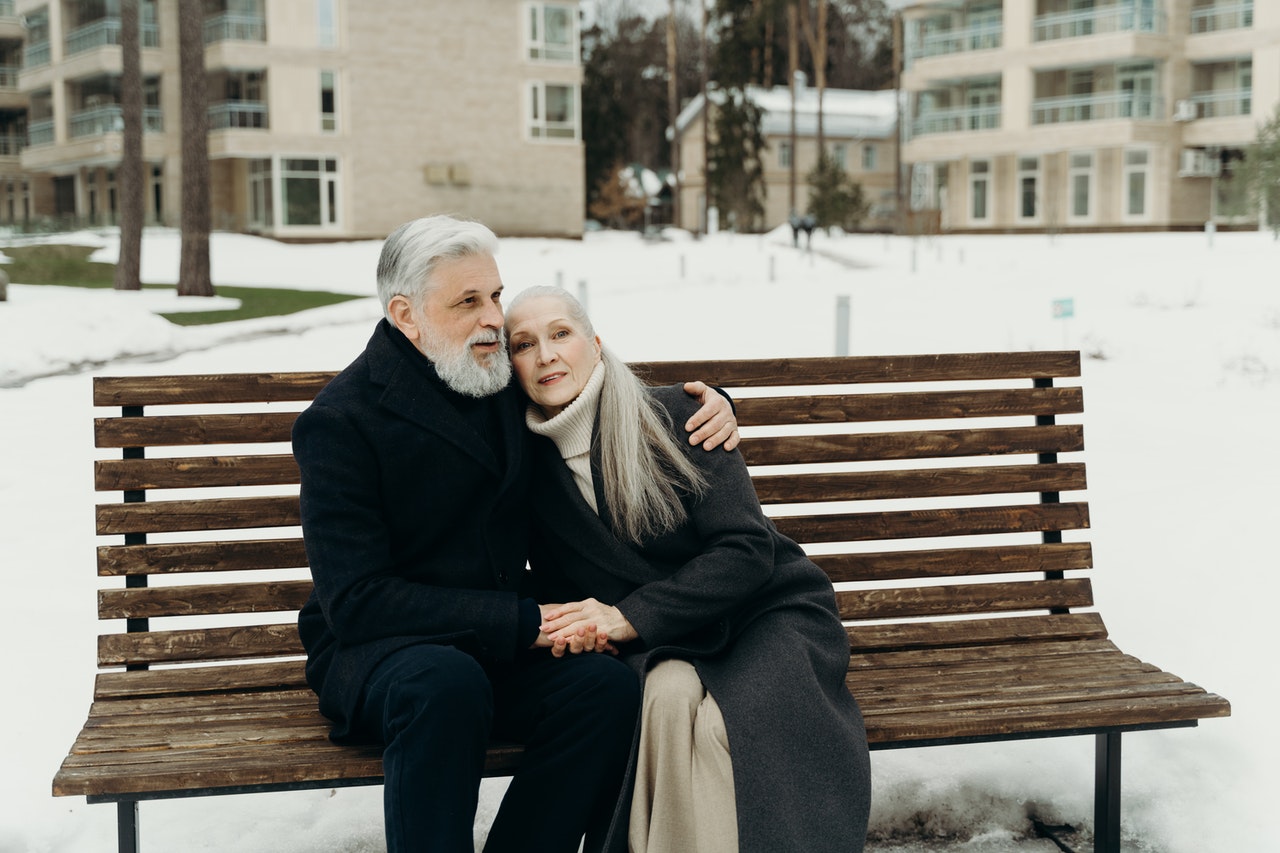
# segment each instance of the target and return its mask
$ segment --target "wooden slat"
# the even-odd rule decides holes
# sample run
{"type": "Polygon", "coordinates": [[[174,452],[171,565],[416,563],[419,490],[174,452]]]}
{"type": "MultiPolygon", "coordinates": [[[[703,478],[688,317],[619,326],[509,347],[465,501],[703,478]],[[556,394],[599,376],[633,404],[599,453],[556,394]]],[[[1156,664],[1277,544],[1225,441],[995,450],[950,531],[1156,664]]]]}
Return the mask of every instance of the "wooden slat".
{"type": "Polygon", "coordinates": [[[774,518],[774,523],[783,534],[801,543],[902,539],[1025,532],[1059,531],[1082,529],[1089,527],[1088,506],[1083,503],[1025,505],[802,516],[774,518]]]}
{"type": "Polygon", "coordinates": [[[95,490],[100,491],[115,491],[172,488],[191,488],[297,484],[300,479],[299,469],[292,454],[264,454],[260,455],[215,456],[174,458],[98,460],[95,464],[95,490]]]}
{"type": "Polygon", "coordinates": [[[1084,463],[1013,465],[846,472],[769,475],[755,475],[753,483],[761,503],[794,503],[820,501],[866,500],[1084,490],[1086,486],[1084,463]]]}
{"type": "Polygon", "coordinates": [[[145,618],[218,614],[296,611],[305,603],[312,589],[312,582],[308,580],[222,584],[190,585],[100,590],[98,594],[99,619],[145,618]]]}
{"type": "Polygon", "coordinates": [[[676,362],[632,362],[630,366],[651,384],[672,384],[696,379],[727,388],[750,386],[977,380],[1075,377],[1080,375],[1080,360],[1078,351],[1056,352],[933,354],[780,359],[684,361],[676,362]]]}
{"type": "Polygon", "coordinates": [[[853,652],[878,652],[930,648],[1037,642],[1051,640],[1106,639],[1107,632],[1100,616],[1094,612],[1040,616],[998,617],[992,618],[929,622],[869,624],[847,627],[853,652]]]}
{"type": "Polygon", "coordinates": [[[184,375],[127,377],[95,377],[93,384],[94,406],[141,406],[196,403],[231,403],[293,401],[309,401],[335,376],[336,372],[285,372],[279,373],[184,375]]]}
{"type": "Polygon", "coordinates": [[[740,449],[748,465],[755,466],[833,462],[896,460],[1073,452],[1083,450],[1083,429],[1079,424],[1047,426],[925,431],[910,431],[862,434],[744,437],[740,449]]]}
{"type": "Polygon", "coordinates": [[[303,539],[296,537],[283,539],[101,546],[97,550],[99,575],[108,576],[253,570],[304,567],[308,565],[303,539]]]}
{"type": "Polygon", "coordinates": [[[118,699],[128,697],[195,695],[281,689],[301,689],[306,687],[304,662],[299,659],[260,663],[228,663],[204,666],[134,671],[111,671],[99,673],[95,679],[94,699],[118,699]]]}
{"type": "Polygon", "coordinates": [[[1010,664],[1051,662],[1069,658],[1096,670],[1104,656],[1133,660],[1132,656],[1124,655],[1109,639],[1088,639],[1042,640],[995,645],[918,648],[895,651],[856,652],[851,654],[849,670],[852,677],[899,672],[904,680],[930,677],[939,670],[947,671],[956,666],[984,667],[993,671],[1006,671],[1010,664]]]}
{"type": "Polygon", "coordinates": [[[1050,387],[1042,388],[884,393],[844,395],[812,395],[766,398],[744,398],[734,401],[739,425],[749,426],[920,420],[951,418],[1034,416],[1069,414],[1083,412],[1083,396],[1080,387],[1050,387]]]}
{"type": "Polygon", "coordinates": [[[160,532],[197,531],[294,526],[300,523],[299,497],[295,496],[271,496],[265,497],[146,502],[125,504],[104,504],[97,507],[97,532],[101,535],[160,532]]]}
{"type": "Polygon", "coordinates": [[[101,448],[208,445],[213,444],[246,444],[290,441],[292,428],[298,412],[263,412],[254,413],[95,418],[95,446],[101,448]]]}
{"type": "Polygon", "coordinates": [[[1031,572],[1058,572],[1087,569],[1092,566],[1092,550],[1089,543],[1046,543],[1042,544],[826,555],[815,555],[810,557],[836,582],[897,580],[911,578],[926,579],[974,575],[1031,572]]]}
{"type": "Polygon", "coordinates": [[[970,615],[1055,608],[1076,608],[1092,606],[1093,602],[1090,581],[1086,579],[1072,579],[1001,583],[972,584],[861,590],[854,592],[840,591],[837,595],[841,618],[846,620],[893,619],[955,615],[970,615]]]}
{"type": "Polygon", "coordinates": [[[101,635],[98,639],[98,666],[118,666],[136,664],[189,662],[296,656],[304,652],[294,623],[267,625],[223,627],[194,630],[158,631],[101,635]]]}

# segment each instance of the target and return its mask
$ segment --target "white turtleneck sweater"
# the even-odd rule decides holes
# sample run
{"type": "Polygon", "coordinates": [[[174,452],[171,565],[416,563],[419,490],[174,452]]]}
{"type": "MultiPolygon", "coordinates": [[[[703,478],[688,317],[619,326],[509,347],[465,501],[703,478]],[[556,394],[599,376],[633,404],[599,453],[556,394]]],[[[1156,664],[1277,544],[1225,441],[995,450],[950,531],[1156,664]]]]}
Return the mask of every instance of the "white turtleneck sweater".
{"type": "Polygon", "coordinates": [[[526,412],[526,424],[533,433],[550,438],[556,445],[582,495],[590,507],[598,514],[592,477],[590,457],[591,440],[605,372],[602,360],[596,366],[579,395],[562,411],[548,420],[537,405],[531,403],[526,412]]]}

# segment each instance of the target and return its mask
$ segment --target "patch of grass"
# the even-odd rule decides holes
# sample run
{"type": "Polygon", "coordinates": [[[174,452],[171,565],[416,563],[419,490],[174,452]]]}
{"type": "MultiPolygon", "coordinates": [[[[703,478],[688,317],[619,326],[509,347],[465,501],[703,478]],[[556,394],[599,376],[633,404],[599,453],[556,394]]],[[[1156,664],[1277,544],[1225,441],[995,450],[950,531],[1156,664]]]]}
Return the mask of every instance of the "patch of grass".
{"type": "MultiPolygon", "coordinates": [[[[115,264],[88,261],[95,247],[58,244],[3,248],[4,254],[13,260],[6,266],[10,281],[25,284],[72,286],[90,288],[111,288],[114,284],[115,264]]],[[[286,315],[309,309],[361,298],[355,295],[329,292],[215,285],[216,295],[241,300],[239,308],[202,311],[164,312],[159,315],[176,325],[188,326],[228,322],[260,317],[286,315]]],[[[144,289],[173,289],[172,285],[144,284],[144,289]]]]}

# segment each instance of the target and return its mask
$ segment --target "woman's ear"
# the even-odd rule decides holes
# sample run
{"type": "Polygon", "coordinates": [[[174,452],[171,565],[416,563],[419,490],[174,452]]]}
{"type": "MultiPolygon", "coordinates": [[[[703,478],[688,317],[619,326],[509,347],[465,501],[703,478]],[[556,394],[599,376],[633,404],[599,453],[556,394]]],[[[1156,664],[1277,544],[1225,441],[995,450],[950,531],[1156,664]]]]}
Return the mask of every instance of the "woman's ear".
{"type": "Polygon", "coordinates": [[[420,336],[420,331],[416,322],[410,301],[405,295],[395,295],[388,304],[388,314],[390,320],[402,334],[411,341],[417,341],[420,336]]]}
{"type": "Polygon", "coordinates": [[[602,353],[602,343],[601,339],[599,335],[594,336],[595,351],[597,356],[600,356],[602,353]]]}

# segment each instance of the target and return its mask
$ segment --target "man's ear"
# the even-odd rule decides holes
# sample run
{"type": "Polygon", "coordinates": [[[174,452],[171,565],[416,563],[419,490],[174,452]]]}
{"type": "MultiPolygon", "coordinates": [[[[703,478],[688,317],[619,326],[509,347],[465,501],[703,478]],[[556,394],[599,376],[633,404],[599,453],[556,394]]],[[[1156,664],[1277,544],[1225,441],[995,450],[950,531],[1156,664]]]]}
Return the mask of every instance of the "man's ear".
{"type": "Polygon", "coordinates": [[[388,304],[388,311],[389,319],[404,336],[412,341],[417,341],[421,334],[415,319],[411,303],[405,295],[395,295],[388,304]]]}

